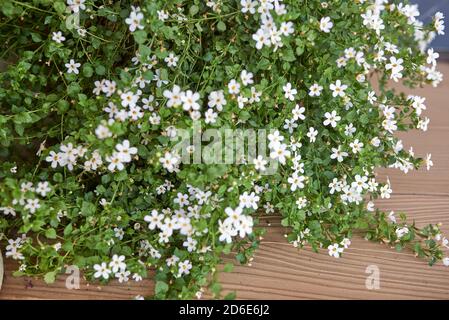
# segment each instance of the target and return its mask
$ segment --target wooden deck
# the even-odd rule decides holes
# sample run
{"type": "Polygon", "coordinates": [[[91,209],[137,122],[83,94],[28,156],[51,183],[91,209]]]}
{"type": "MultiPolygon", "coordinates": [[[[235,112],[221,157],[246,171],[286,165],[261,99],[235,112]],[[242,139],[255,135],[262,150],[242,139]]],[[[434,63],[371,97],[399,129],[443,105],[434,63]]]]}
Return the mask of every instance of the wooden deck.
{"type": "MultiPolygon", "coordinates": [[[[306,250],[298,251],[286,242],[279,218],[267,217],[262,224],[271,224],[251,266],[235,266],[233,273],[221,275],[224,290],[235,290],[239,299],[449,299],[449,268],[439,265],[430,268],[426,262],[414,257],[410,252],[398,252],[384,245],[366,241],[359,237],[354,237],[352,245],[341,259],[335,259],[328,256],[326,252],[316,254],[306,250]],[[380,290],[369,290],[364,286],[367,277],[366,268],[372,264],[380,269],[380,290]]],[[[429,88],[422,90],[415,90],[414,94],[426,96],[428,109],[426,113],[431,119],[430,129],[427,133],[413,132],[402,135],[406,148],[413,146],[417,154],[424,155],[428,152],[432,153],[435,165],[432,171],[419,170],[405,175],[396,170],[379,170],[379,179],[390,177],[394,193],[393,199],[377,202],[380,207],[390,210],[403,210],[420,225],[442,222],[444,234],[449,235],[449,64],[441,64],[441,68],[446,76],[445,82],[437,89],[429,88]]],[[[54,285],[48,286],[40,280],[23,278],[15,278],[10,274],[14,264],[7,260],[6,265],[6,275],[0,299],[130,299],[137,295],[151,295],[153,291],[153,283],[149,280],[137,284],[121,285],[116,282],[102,287],[82,282],[80,290],[69,290],[65,288],[65,276],[60,276],[54,285]]]]}

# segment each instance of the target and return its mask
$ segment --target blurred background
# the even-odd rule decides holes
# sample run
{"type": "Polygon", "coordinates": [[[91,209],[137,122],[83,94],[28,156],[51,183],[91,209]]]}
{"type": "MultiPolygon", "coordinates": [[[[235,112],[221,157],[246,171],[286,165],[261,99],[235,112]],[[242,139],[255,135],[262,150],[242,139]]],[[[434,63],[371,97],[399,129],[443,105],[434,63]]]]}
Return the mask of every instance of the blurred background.
{"type": "Polygon", "coordinates": [[[419,5],[419,9],[421,13],[419,19],[427,23],[431,22],[435,13],[439,11],[443,13],[445,17],[446,27],[445,36],[438,36],[431,45],[438,51],[447,53],[449,56],[449,0],[413,0],[411,1],[419,5]]]}

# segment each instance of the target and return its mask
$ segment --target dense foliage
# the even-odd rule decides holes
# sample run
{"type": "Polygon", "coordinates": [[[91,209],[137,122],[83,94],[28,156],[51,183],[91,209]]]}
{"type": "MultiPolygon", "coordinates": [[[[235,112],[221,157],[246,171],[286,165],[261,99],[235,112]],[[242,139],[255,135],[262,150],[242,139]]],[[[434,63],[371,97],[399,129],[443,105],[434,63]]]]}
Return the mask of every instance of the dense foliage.
{"type": "MultiPolygon", "coordinates": [[[[443,14],[437,14],[429,26],[418,21],[419,10],[406,1],[282,0],[156,0],[146,1],[68,0],[0,0],[0,59],[4,66],[0,76],[0,230],[7,256],[21,262],[17,275],[41,274],[49,283],[69,265],[78,265],[90,279],[139,281],[150,273],[156,280],[155,298],[198,298],[208,286],[216,295],[221,291],[215,276],[223,254],[234,253],[239,263],[246,263],[259,243],[261,231],[256,228],[259,215],[276,212],[283,216],[282,224],[289,228],[288,241],[299,248],[308,244],[314,249],[327,248],[330,255],[339,258],[356,229],[365,232],[367,239],[385,242],[399,249],[408,246],[432,264],[443,258],[446,241],[435,224],[419,229],[402,215],[396,217],[376,209],[372,200],[391,197],[390,181],[376,179],[374,168],[391,166],[406,171],[433,165],[429,154],[423,160],[404,148],[394,132],[414,129],[427,130],[425,98],[394,92],[388,81],[401,81],[412,87],[424,84],[438,85],[443,76],[436,70],[437,53],[426,47],[436,34],[444,32],[443,14]],[[268,129],[269,151],[236,164],[212,163],[184,163],[175,147],[178,132],[194,131],[195,123],[205,129],[268,129]],[[267,174],[268,160],[280,163],[276,171],[267,174]]],[[[194,147],[186,145],[187,152],[194,153],[194,147]]]]}

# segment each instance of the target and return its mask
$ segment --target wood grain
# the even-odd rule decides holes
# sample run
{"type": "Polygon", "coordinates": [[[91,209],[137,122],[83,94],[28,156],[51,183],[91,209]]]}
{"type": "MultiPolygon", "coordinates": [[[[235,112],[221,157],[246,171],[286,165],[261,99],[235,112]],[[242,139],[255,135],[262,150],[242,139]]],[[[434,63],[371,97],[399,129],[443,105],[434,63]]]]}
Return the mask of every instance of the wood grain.
{"type": "MultiPolygon", "coordinates": [[[[239,299],[449,299],[449,269],[441,265],[430,267],[422,260],[414,257],[411,252],[398,252],[383,244],[369,242],[358,236],[354,236],[353,243],[341,259],[330,258],[325,251],[318,255],[307,249],[299,251],[285,241],[283,228],[278,217],[268,216],[262,219],[262,224],[266,226],[267,232],[250,266],[236,266],[231,274],[222,274],[221,278],[225,291],[235,291],[239,299]],[[367,277],[366,268],[373,265],[378,267],[380,272],[380,290],[366,290],[365,282],[367,277]]],[[[396,170],[384,169],[378,171],[379,180],[390,178],[394,192],[392,199],[377,202],[378,206],[386,210],[404,211],[420,225],[443,222],[443,231],[449,235],[449,110],[447,101],[449,100],[449,81],[445,80],[439,88],[415,89],[409,93],[426,96],[429,110],[425,113],[433,120],[427,133],[415,132],[400,135],[406,148],[413,146],[416,153],[423,156],[427,153],[432,153],[435,166],[430,172],[423,170],[415,171],[405,175],[396,170]]],[[[0,293],[0,299],[129,299],[137,295],[149,296],[153,291],[153,284],[151,280],[123,285],[113,282],[107,286],[89,285],[83,280],[80,290],[68,290],[65,286],[65,275],[59,276],[55,284],[48,286],[40,280],[24,278],[13,278],[11,273],[15,266],[9,259],[5,262],[6,274],[3,289],[0,293]]],[[[441,64],[441,68],[447,79],[449,75],[449,64],[441,64]]]]}

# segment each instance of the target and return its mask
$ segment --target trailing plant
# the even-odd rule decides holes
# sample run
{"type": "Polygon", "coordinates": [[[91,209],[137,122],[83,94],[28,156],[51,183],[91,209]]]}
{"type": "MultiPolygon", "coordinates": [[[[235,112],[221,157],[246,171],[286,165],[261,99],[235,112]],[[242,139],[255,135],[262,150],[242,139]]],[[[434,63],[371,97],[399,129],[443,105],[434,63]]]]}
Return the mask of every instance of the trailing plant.
{"type": "MultiPolygon", "coordinates": [[[[399,250],[408,246],[431,264],[443,259],[448,240],[442,236],[438,224],[419,228],[403,215],[388,214],[374,207],[375,198],[389,198],[393,190],[389,181],[375,176],[376,167],[394,167],[405,172],[432,165],[430,154],[421,159],[405,149],[394,133],[414,129],[427,130],[425,98],[394,91],[390,81],[401,82],[413,88],[424,84],[439,85],[443,76],[436,68],[437,53],[427,47],[436,34],[444,34],[443,15],[439,12],[428,26],[418,20],[418,7],[405,1],[232,0],[226,1],[175,0],[129,1],[83,0],[0,0],[0,58],[4,66],[0,76],[0,230],[7,256],[21,262],[16,275],[40,275],[50,282],[69,265],[78,265],[91,280],[139,281],[148,276],[155,278],[155,299],[199,298],[207,287],[218,297],[217,267],[225,254],[234,254],[238,262],[247,263],[258,245],[262,231],[257,226],[260,215],[279,211],[289,232],[288,241],[298,247],[327,248],[331,256],[340,257],[356,230],[362,230],[370,240],[385,242],[399,250]],[[266,131],[267,151],[236,155],[234,162],[208,161],[226,153],[203,134],[211,131],[216,136],[226,132],[266,131]]],[[[250,142],[237,139],[229,146],[232,155],[250,142]]],[[[233,270],[228,263],[224,271],[233,270]]]]}

